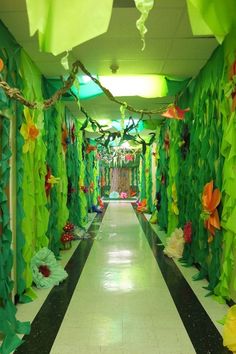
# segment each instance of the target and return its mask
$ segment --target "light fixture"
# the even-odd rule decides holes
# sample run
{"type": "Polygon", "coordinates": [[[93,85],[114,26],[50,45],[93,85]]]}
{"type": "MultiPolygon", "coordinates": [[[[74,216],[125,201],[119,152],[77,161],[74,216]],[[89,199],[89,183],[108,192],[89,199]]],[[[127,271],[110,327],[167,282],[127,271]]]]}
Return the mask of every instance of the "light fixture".
{"type": "Polygon", "coordinates": [[[114,96],[139,96],[147,98],[163,97],[167,95],[168,89],[166,81],[165,76],[159,75],[148,75],[126,76],[117,76],[99,76],[99,80],[103,86],[107,88],[114,96]]]}

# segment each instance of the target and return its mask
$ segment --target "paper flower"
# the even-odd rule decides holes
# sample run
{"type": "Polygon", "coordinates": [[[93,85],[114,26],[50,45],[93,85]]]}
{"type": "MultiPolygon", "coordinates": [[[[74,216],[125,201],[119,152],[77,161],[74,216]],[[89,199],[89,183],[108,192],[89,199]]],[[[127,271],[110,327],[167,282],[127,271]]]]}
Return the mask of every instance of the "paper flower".
{"type": "Polygon", "coordinates": [[[63,246],[64,249],[70,249],[71,247],[71,242],[74,238],[73,234],[69,232],[66,232],[62,234],[61,238],[61,242],[63,246]]]}
{"type": "Polygon", "coordinates": [[[35,141],[37,138],[39,134],[39,130],[35,124],[34,123],[30,115],[30,112],[28,107],[25,107],[24,112],[26,123],[23,123],[21,127],[20,132],[23,137],[25,141],[24,145],[23,146],[23,153],[27,153],[28,152],[33,153],[35,148],[35,141]]]}
{"type": "Polygon", "coordinates": [[[191,221],[187,222],[184,226],[184,236],[185,244],[186,242],[188,244],[192,242],[192,222],[191,221]]]}
{"type": "Polygon", "coordinates": [[[120,198],[125,199],[127,198],[127,193],[125,192],[121,192],[120,194],[120,198]]]}
{"type": "Polygon", "coordinates": [[[88,187],[84,186],[81,186],[80,188],[84,193],[88,193],[89,190],[88,187]]]}
{"type": "Polygon", "coordinates": [[[3,71],[4,67],[4,63],[2,59],[0,57],[0,72],[3,71]]]}
{"type": "Polygon", "coordinates": [[[89,145],[86,147],[86,153],[88,153],[88,155],[91,151],[95,151],[97,149],[96,146],[90,145],[89,145]]]}
{"type": "Polygon", "coordinates": [[[104,204],[100,196],[98,196],[97,200],[98,198],[98,202],[99,206],[102,210],[104,208],[104,204]]]}
{"type": "Polygon", "coordinates": [[[190,108],[182,109],[177,106],[173,104],[174,105],[170,105],[167,110],[164,113],[160,114],[164,117],[172,119],[183,120],[184,118],[184,114],[189,111],[190,111],[190,108]]]}
{"type": "Polygon", "coordinates": [[[61,178],[55,177],[51,174],[51,170],[48,166],[47,168],[47,173],[45,177],[45,187],[46,195],[48,196],[51,189],[55,184],[59,183],[60,179],[61,178]]]}
{"type": "Polygon", "coordinates": [[[223,345],[228,347],[228,349],[234,353],[236,353],[236,305],[233,305],[228,311],[225,321],[223,332],[223,345]]]}
{"type": "Polygon", "coordinates": [[[213,180],[212,180],[204,186],[204,188],[202,196],[202,203],[203,211],[201,215],[204,221],[204,224],[210,234],[208,240],[210,242],[212,241],[213,237],[215,234],[215,229],[220,229],[220,222],[217,207],[220,203],[221,199],[221,193],[219,189],[215,189],[213,192],[213,180]]]}
{"type": "Polygon", "coordinates": [[[138,202],[137,211],[139,212],[143,212],[147,211],[147,200],[145,199],[141,200],[143,201],[138,202]]]}
{"type": "Polygon", "coordinates": [[[67,222],[63,228],[64,231],[67,232],[72,232],[73,231],[75,227],[73,223],[67,222]]]}
{"type": "Polygon", "coordinates": [[[169,257],[178,259],[182,257],[184,246],[184,237],[183,230],[180,228],[176,228],[169,238],[167,238],[167,241],[166,246],[163,252],[169,257]]]}
{"type": "Polygon", "coordinates": [[[130,191],[130,196],[132,197],[136,196],[137,192],[133,190],[130,191]]]}
{"type": "Polygon", "coordinates": [[[119,197],[119,193],[115,191],[112,191],[109,196],[110,199],[118,199],[119,197]]]}
{"type": "Polygon", "coordinates": [[[131,154],[126,154],[125,156],[125,160],[128,161],[133,161],[133,155],[131,154]]]}
{"type": "Polygon", "coordinates": [[[34,282],[38,288],[49,288],[55,285],[57,285],[62,281],[67,278],[68,275],[64,269],[58,264],[54,255],[48,248],[44,247],[35,254],[31,260],[31,266],[33,277],[34,282]]]}

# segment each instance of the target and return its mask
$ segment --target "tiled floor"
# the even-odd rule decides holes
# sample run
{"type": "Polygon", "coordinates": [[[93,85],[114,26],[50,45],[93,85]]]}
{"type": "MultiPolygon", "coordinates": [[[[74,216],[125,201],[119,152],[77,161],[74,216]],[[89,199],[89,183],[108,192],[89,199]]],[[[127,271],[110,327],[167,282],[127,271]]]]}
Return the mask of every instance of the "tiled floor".
{"type": "Polygon", "coordinates": [[[55,341],[50,354],[93,354],[100,353],[119,354],[189,354],[196,353],[186,331],[150,248],[131,205],[127,203],[110,203],[105,215],[98,234],[97,239],[94,243],[55,341]]]}

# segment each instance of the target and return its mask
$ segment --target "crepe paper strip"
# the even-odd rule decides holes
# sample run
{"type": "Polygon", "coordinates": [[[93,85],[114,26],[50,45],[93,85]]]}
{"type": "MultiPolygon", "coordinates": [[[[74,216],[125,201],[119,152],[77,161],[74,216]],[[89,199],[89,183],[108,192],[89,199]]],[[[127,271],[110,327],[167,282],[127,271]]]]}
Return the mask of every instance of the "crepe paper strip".
{"type": "Polygon", "coordinates": [[[231,66],[230,68],[229,75],[229,82],[227,82],[224,89],[225,95],[228,99],[229,98],[231,97],[232,101],[231,107],[231,111],[234,112],[236,108],[236,59],[231,66]]]}
{"type": "Polygon", "coordinates": [[[66,51],[66,54],[63,58],[62,56],[61,63],[61,64],[66,71],[70,70],[69,69],[69,63],[68,58],[69,60],[69,55],[70,51],[66,51]]]}
{"type": "Polygon", "coordinates": [[[63,150],[66,154],[67,146],[69,144],[70,140],[69,138],[68,131],[65,124],[63,124],[62,132],[62,136],[61,140],[62,142],[63,150]]]}
{"type": "Polygon", "coordinates": [[[190,111],[190,108],[182,109],[175,105],[171,105],[165,112],[161,114],[164,117],[168,118],[172,119],[171,118],[179,120],[183,120],[186,112],[190,111]]]}
{"type": "Polygon", "coordinates": [[[39,47],[41,51],[52,52],[55,56],[93,38],[106,32],[108,28],[112,10],[112,0],[101,0],[98,6],[94,12],[94,0],[89,0],[85,1],[81,0],[71,0],[69,6],[65,6],[64,2],[55,2],[51,0],[43,0],[37,3],[33,0],[27,0],[26,2],[29,21],[30,35],[33,36],[36,31],[38,31],[39,39],[39,47]]]}
{"type": "Polygon", "coordinates": [[[158,212],[159,211],[155,210],[152,215],[150,219],[149,220],[150,223],[153,224],[157,224],[158,218],[158,212]]]}
{"type": "Polygon", "coordinates": [[[209,240],[211,243],[212,239],[212,238],[215,234],[215,229],[220,229],[220,222],[219,217],[218,210],[216,209],[219,204],[221,200],[221,194],[219,189],[215,189],[213,192],[214,185],[213,187],[213,180],[212,180],[204,186],[204,188],[202,196],[202,203],[203,211],[202,216],[204,220],[205,227],[206,227],[210,234],[209,240]]]}
{"type": "Polygon", "coordinates": [[[228,349],[234,353],[236,352],[236,305],[233,305],[228,311],[226,316],[223,331],[223,345],[227,347],[228,347],[228,349]]]}
{"type": "Polygon", "coordinates": [[[136,25],[136,26],[140,33],[143,44],[142,51],[145,49],[145,34],[147,33],[147,29],[145,25],[145,21],[147,20],[150,10],[152,9],[154,4],[154,0],[135,0],[135,4],[137,9],[141,12],[141,15],[139,19],[137,20],[136,25]]]}
{"type": "Polygon", "coordinates": [[[177,192],[176,185],[177,184],[173,183],[172,188],[172,205],[171,205],[173,213],[176,215],[179,215],[178,203],[177,192]]]}
{"type": "Polygon", "coordinates": [[[176,228],[172,233],[168,239],[167,237],[167,240],[165,248],[163,252],[169,257],[172,258],[180,259],[182,257],[184,245],[184,239],[183,230],[180,228],[176,228]]]}
{"type": "Polygon", "coordinates": [[[31,267],[33,275],[33,280],[35,284],[38,288],[49,288],[57,285],[68,277],[67,273],[57,261],[52,251],[45,247],[36,253],[33,257],[31,261],[31,267]],[[49,274],[47,272],[47,277],[42,271],[42,266],[48,268],[49,274]]]}
{"type": "Polygon", "coordinates": [[[120,124],[121,128],[121,131],[123,131],[125,127],[125,114],[127,106],[127,104],[125,101],[124,104],[120,106],[121,120],[120,124]]]}
{"type": "Polygon", "coordinates": [[[1,353],[9,353],[13,351],[21,344],[21,340],[17,337],[16,333],[28,334],[30,330],[30,326],[29,323],[22,323],[16,320],[16,310],[15,306],[12,302],[11,294],[13,289],[13,283],[10,277],[13,261],[13,256],[11,248],[12,236],[10,228],[10,218],[8,196],[5,192],[9,185],[10,169],[9,159],[11,155],[10,146],[10,120],[2,115],[0,136],[1,144],[1,153],[0,160],[1,168],[0,191],[0,206],[1,212],[0,225],[1,229],[0,246],[1,250],[0,265],[1,272],[0,287],[1,300],[0,313],[0,331],[3,335],[3,342],[1,343],[0,350],[1,353]]]}

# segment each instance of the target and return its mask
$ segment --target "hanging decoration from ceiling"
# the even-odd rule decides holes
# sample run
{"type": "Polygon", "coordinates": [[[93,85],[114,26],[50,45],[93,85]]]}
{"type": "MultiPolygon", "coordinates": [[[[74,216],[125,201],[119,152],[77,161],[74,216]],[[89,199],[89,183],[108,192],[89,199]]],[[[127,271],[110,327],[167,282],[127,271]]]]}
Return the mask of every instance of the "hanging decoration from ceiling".
{"type": "Polygon", "coordinates": [[[226,36],[232,29],[236,21],[235,0],[224,0],[226,1],[218,0],[211,1],[199,0],[187,0],[188,11],[193,34],[196,35],[214,35],[219,43],[221,44],[226,36]]]}
{"type": "Polygon", "coordinates": [[[27,0],[26,2],[29,21],[30,35],[33,36],[38,30],[39,44],[39,50],[46,52],[50,52],[57,55],[65,51],[71,50],[74,47],[106,32],[110,21],[112,10],[113,0],[100,0],[95,12],[94,9],[94,0],[71,0],[69,4],[65,4],[63,1],[43,0],[36,2],[33,0],[27,0]]]}
{"type": "MultiPolygon", "coordinates": [[[[143,109],[137,109],[133,107],[125,102],[118,100],[107,88],[102,85],[98,79],[91,74],[79,60],[78,60],[73,63],[71,73],[65,81],[62,87],[57,90],[51,97],[47,99],[42,102],[30,101],[24,97],[19,89],[10,87],[6,81],[0,79],[0,86],[10,98],[16,100],[20,102],[27,107],[34,109],[47,109],[52,106],[58,101],[66,94],[70,91],[73,95],[74,99],[78,101],[78,96],[73,93],[71,89],[74,83],[77,78],[78,70],[80,69],[96,84],[111,101],[123,106],[130,112],[137,113],[141,114],[143,119],[144,114],[149,116],[154,114],[159,115],[167,111],[169,106],[168,107],[164,106],[153,110],[143,109]]],[[[174,107],[176,111],[171,118],[182,119],[183,114],[187,110],[182,110],[178,107],[174,107]]],[[[84,113],[82,107],[80,106],[81,111],[84,113]]]]}
{"type": "Polygon", "coordinates": [[[134,0],[135,2],[136,7],[141,13],[141,15],[139,19],[137,20],[136,25],[136,26],[140,33],[142,42],[143,42],[142,51],[145,49],[145,34],[147,33],[147,29],[145,25],[145,21],[147,20],[150,10],[152,9],[154,4],[154,0],[134,0]]]}
{"type": "Polygon", "coordinates": [[[111,148],[109,152],[105,149],[102,146],[99,150],[100,156],[101,156],[100,160],[101,166],[105,167],[114,168],[131,168],[138,167],[140,162],[140,150],[122,148],[122,147],[118,149],[114,148],[111,148]]]}

